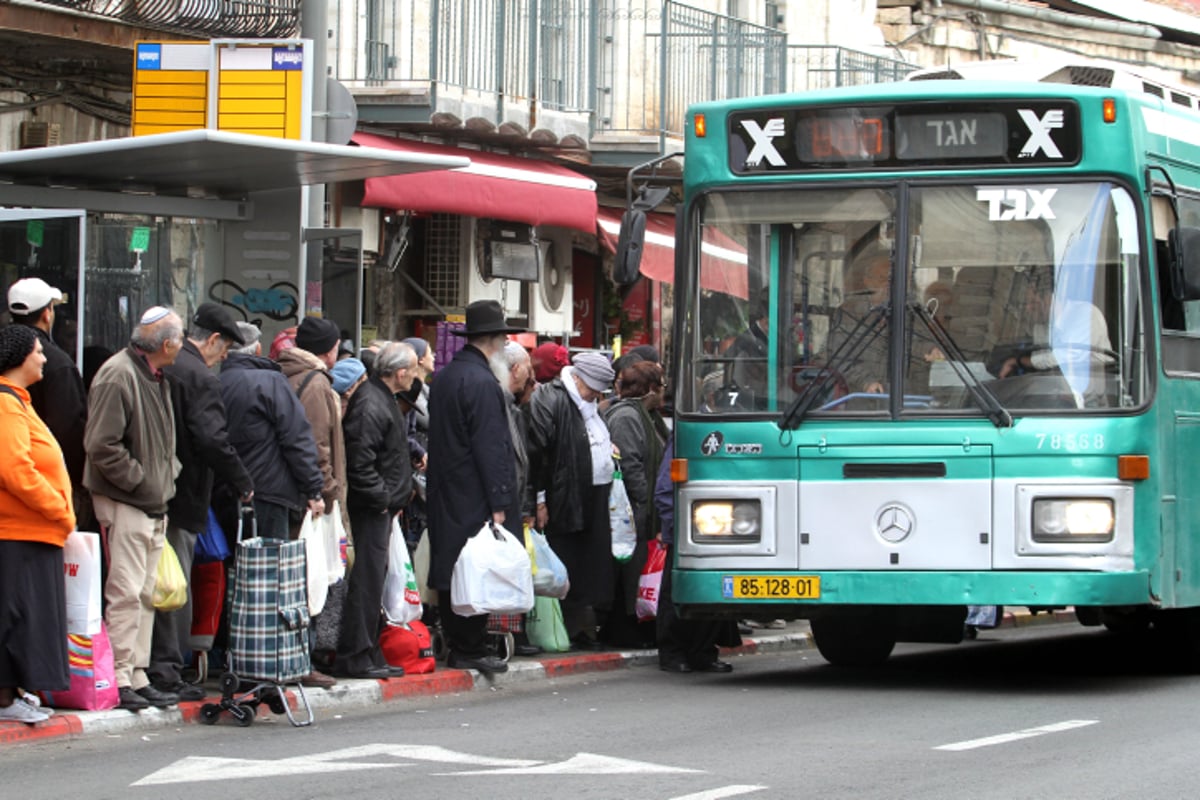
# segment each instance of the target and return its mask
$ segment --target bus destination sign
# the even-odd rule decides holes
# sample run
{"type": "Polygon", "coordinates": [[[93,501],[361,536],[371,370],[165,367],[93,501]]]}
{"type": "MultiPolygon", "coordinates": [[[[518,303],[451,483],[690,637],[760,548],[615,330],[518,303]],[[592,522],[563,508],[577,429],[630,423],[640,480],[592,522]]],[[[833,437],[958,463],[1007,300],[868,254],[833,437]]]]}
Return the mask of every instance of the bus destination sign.
{"type": "Polygon", "coordinates": [[[1071,165],[1079,161],[1082,149],[1078,107],[1073,101],[1003,101],[850,106],[768,110],[736,113],[730,116],[730,166],[735,173],[745,174],[887,167],[903,169],[950,167],[970,165],[1011,166],[1071,165]]]}

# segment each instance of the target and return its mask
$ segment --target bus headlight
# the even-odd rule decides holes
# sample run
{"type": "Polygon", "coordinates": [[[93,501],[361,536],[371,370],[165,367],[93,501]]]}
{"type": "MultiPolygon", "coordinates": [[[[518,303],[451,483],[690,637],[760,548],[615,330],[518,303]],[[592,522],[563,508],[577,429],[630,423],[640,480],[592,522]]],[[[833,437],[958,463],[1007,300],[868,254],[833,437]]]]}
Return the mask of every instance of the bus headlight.
{"type": "Polygon", "coordinates": [[[1034,499],[1032,506],[1032,537],[1035,542],[1107,542],[1112,540],[1115,527],[1113,500],[1104,498],[1034,499]]]}
{"type": "Polygon", "coordinates": [[[758,541],[761,537],[762,519],[761,504],[759,500],[703,500],[692,503],[693,540],[700,542],[737,542],[758,541]]]}

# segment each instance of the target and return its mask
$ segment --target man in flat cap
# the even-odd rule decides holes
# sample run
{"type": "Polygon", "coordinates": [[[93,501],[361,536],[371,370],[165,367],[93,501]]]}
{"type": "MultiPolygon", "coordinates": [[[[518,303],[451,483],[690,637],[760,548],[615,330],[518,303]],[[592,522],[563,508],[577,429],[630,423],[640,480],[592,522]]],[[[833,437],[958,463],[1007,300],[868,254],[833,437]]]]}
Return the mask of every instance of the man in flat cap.
{"type": "MultiPolygon", "coordinates": [[[[176,432],[176,453],[181,465],[174,496],[168,507],[167,539],[174,549],[185,575],[190,575],[196,538],[207,524],[215,471],[248,503],[253,493],[253,481],[229,438],[220,382],[211,369],[226,358],[230,345],[244,343],[230,311],[213,302],[200,304],[191,320],[181,352],[173,364],[163,368],[171,384],[176,432]]],[[[176,612],[156,611],[148,676],[157,690],[178,695],[181,700],[197,700],[205,697],[202,688],[182,681],[183,653],[188,652],[192,615],[190,584],[188,602],[176,612]]]]}
{"type": "Polygon", "coordinates": [[[175,493],[179,464],[175,449],[176,434],[172,398],[163,370],[175,361],[183,346],[184,332],[181,317],[169,308],[157,306],[146,309],[132,334],[129,346],[112,355],[96,372],[89,394],[89,413],[84,440],[87,457],[83,482],[92,495],[95,513],[105,533],[110,567],[105,583],[105,621],[113,652],[120,707],[134,712],[152,705],[163,707],[178,702],[178,694],[158,691],[149,683],[146,673],[150,655],[154,613],[152,602],[158,560],[164,545],[168,503],[175,493]]]}

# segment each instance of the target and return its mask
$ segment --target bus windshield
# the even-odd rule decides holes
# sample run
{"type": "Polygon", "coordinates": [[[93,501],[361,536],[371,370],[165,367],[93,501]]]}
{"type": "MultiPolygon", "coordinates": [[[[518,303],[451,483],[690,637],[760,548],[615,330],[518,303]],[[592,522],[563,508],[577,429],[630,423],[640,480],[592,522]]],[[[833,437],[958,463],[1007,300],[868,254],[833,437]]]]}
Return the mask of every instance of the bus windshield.
{"type": "Polygon", "coordinates": [[[678,411],[682,413],[780,415],[801,397],[806,416],[855,414],[884,416],[984,415],[983,396],[1012,413],[1057,413],[1137,407],[1145,400],[1147,379],[1137,211],[1129,191],[1115,183],[1095,182],[987,183],[711,192],[698,198],[690,222],[698,244],[691,251],[693,282],[685,315],[678,411]]]}

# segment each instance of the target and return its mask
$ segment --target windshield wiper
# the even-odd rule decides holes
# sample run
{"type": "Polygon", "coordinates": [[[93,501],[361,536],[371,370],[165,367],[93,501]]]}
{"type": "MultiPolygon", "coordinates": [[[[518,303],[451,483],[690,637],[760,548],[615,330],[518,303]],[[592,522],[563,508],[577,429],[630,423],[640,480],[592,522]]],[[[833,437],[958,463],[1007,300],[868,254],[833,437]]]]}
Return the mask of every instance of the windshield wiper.
{"type": "Polygon", "coordinates": [[[784,414],[779,424],[781,429],[797,428],[812,406],[830,380],[840,372],[840,366],[844,363],[853,363],[880,334],[878,323],[890,309],[890,304],[880,304],[869,309],[838,348],[832,353],[824,366],[818,367],[818,374],[805,385],[803,389],[784,414]],[[867,336],[873,333],[873,338],[867,336]]]}
{"type": "Polygon", "coordinates": [[[910,308],[929,330],[959,379],[966,387],[979,407],[984,411],[996,427],[1012,427],[1013,417],[987,385],[971,370],[963,353],[940,324],[935,320],[924,305],[919,302],[910,303],[910,308]]]}

